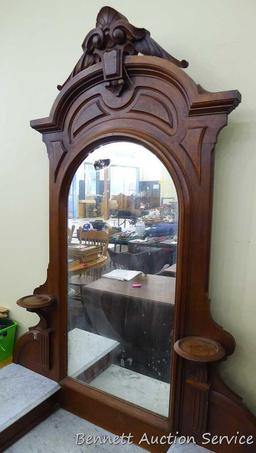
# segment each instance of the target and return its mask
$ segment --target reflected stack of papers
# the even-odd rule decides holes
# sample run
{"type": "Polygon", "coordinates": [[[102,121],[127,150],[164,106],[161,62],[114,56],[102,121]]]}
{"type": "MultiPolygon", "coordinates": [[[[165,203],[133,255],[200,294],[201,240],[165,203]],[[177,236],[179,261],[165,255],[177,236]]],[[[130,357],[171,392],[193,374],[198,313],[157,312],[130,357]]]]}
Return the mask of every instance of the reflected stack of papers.
{"type": "Polygon", "coordinates": [[[104,277],[121,281],[129,281],[142,274],[142,272],[141,271],[131,270],[120,269],[116,269],[102,276],[104,277]]]}

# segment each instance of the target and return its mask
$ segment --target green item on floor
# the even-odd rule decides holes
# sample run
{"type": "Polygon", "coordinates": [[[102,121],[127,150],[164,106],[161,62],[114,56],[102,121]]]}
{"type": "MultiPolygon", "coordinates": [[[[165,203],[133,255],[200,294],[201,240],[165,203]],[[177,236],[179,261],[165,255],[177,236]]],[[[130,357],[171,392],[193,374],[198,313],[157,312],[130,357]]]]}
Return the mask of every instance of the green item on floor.
{"type": "Polygon", "coordinates": [[[16,322],[9,319],[0,319],[0,361],[2,361],[12,356],[14,346],[17,324],[16,322]]]}

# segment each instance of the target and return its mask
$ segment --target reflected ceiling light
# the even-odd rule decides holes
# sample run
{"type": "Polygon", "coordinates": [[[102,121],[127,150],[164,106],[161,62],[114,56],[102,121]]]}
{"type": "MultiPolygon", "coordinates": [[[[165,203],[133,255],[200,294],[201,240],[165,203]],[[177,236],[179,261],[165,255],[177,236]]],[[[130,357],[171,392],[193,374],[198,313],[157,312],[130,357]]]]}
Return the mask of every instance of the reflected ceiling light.
{"type": "Polygon", "coordinates": [[[98,160],[94,162],[94,166],[95,170],[100,170],[104,168],[107,168],[110,164],[110,159],[102,159],[98,160]]]}

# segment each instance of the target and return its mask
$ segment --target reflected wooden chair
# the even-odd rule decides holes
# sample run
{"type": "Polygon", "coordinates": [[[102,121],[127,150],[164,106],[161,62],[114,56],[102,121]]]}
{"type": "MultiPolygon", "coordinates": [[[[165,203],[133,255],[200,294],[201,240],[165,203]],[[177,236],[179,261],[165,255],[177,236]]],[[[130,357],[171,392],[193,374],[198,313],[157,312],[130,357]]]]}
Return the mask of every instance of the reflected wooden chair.
{"type": "Polygon", "coordinates": [[[78,238],[81,244],[84,241],[86,245],[90,246],[95,245],[100,246],[102,251],[102,255],[106,257],[107,257],[107,253],[109,241],[109,236],[107,232],[105,231],[90,230],[88,231],[82,231],[82,227],[80,227],[78,231],[78,238]]]}
{"type": "Polygon", "coordinates": [[[88,266],[84,266],[84,271],[88,271],[93,270],[93,279],[98,278],[101,276],[102,269],[106,266],[106,263],[108,259],[108,252],[109,236],[107,232],[103,231],[92,230],[88,231],[83,231],[81,226],[77,233],[78,238],[81,244],[83,243],[88,246],[96,246],[100,247],[100,252],[98,258],[92,262],[88,263],[88,266]],[[95,272],[95,270],[99,270],[99,272],[95,272]]]}

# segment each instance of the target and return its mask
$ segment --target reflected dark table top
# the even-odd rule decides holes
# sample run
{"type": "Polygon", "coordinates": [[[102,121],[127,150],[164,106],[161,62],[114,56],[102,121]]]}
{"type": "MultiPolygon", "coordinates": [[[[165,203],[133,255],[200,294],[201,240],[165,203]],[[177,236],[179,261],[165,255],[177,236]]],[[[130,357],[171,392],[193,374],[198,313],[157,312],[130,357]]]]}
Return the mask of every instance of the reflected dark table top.
{"type": "Polygon", "coordinates": [[[121,296],[137,299],[141,299],[155,303],[174,304],[175,300],[175,285],[177,279],[159,275],[146,274],[135,278],[135,280],[127,281],[122,281],[103,277],[87,285],[85,290],[88,292],[99,292],[110,295],[123,295],[121,296]],[[141,283],[141,287],[135,289],[132,285],[135,281],[141,283]]]}

